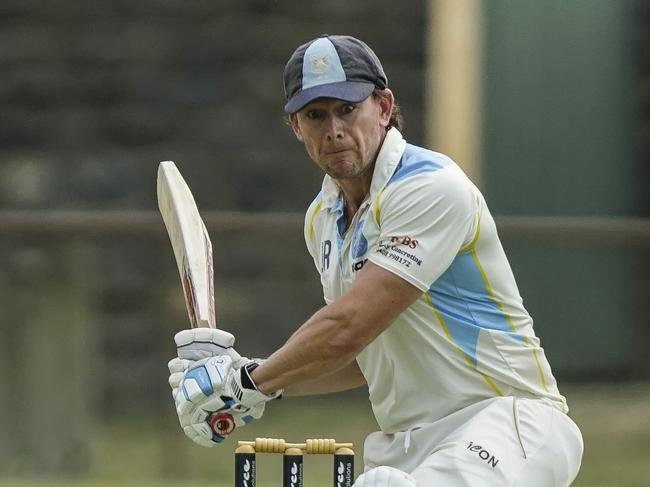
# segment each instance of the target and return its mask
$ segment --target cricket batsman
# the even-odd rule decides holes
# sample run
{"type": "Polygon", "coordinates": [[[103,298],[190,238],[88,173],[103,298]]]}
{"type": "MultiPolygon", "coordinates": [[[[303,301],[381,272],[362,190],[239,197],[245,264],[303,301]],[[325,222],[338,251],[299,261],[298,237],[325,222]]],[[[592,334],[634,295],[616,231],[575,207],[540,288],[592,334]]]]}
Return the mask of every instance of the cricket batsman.
{"type": "Polygon", "coordinates": [[[203,446],[217,445],[228,434],[216,435],[207,422],[213,412],[228,411],[240,427],[262,416],[266,402],[280,396],[323,394],[367,385],[371,405],[380,430],[367,436],[364,447],[364,473],[356,480],[356,487],[492,487],[496,486],[561,487],[570,485],[579,471],[583,450],[582,434],[567,414],[568,409],[521,298],[492,217],[481,193],[448,156],[407,143],[400,132],[403,120],[378,57],[363,41],[345,35],[323,35],[296,48],[284,69],[285,110],[294,133],[310,157],[325,173],[321,189],[306,212],[304,230],[306,245],[321,279],[326,306],[314,313],[279,349],[264,360],[232,359],[233,336],[223,331],[210,329],[184,330],[175,336],[179,356],[170,362],[170,382],[182,428],[191,439],[203,446]]]}

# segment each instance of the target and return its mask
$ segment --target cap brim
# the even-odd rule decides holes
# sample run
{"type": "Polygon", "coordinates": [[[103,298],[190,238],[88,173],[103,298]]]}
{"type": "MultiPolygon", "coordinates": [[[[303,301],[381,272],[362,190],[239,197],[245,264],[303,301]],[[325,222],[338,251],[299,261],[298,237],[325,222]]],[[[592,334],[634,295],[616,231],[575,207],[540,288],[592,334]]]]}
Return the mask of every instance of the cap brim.
{"type": "Polygon", "coordinates": [[[284,111],[289,114],[295,113],[314,100],[320,98],[333,98],[353,103],[357,103],[366,99],[375,90],[375,85],[371,83],[346,81],[331,83],[315,86],[298,92],[285,104],[284,111]]]}

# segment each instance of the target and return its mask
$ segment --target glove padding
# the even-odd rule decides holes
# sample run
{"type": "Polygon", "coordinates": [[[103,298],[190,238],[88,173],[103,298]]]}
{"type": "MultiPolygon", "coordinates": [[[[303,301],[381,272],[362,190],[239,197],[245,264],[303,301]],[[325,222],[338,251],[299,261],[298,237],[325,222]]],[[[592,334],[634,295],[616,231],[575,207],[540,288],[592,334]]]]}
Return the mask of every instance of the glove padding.
{"type": "Polygon", "coordinates": [[[170,377],[169,381],[171,386],[181,427],[187,436],[199,445],[209,447],[221,442],[233,429],[229,429],[228,434],[217,434],[211,427],[211,420],[214,414],[226,413],[231,415],[235,427],[240,427],[260,418],[263,414],[266,402],[279,396],[281,391],[268,396],[257,390],[249,374],[261,362],[244,359],[245,367],[235,368],[230,357],[225,355],[203,359],[196,362],[184,359],[176,358],[169,362],[170,377]]]}
{"type": "Polygon", "coordinates": [[[223,330],[210,328],[196,328],[179,331],[174,337],[177,349],[178,358],[195,361],[207,358],[222,355],[227,355],[231,358],[235,368],[239,368],[243,362],[241,357],[233,348],[235,340],[233,335],[223,330]]]}

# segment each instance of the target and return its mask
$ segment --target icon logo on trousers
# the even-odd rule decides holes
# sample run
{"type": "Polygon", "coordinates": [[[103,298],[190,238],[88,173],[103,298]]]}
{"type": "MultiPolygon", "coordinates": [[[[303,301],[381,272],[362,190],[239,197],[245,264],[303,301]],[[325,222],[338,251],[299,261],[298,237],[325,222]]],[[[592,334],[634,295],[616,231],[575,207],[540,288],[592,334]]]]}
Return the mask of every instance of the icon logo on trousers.
{"type": "Polygon", "coordinates": [[[477,454],[479,458],[485,462],[494,469],[500,461],[487,450],[480,445],[476,444],[471,441],[469,441],[466,449],[477,454]]]}

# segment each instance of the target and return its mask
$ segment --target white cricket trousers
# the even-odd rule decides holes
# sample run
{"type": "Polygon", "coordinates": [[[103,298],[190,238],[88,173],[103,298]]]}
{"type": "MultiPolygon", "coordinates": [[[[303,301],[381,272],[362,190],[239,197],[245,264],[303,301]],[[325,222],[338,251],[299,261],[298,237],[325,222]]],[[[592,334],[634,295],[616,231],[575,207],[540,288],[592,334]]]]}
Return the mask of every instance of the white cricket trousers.
{"type": "Polygon", "coordinates": [[[541,400],[498,396],[467,407],[435,422],[419,425],[405,432],[390,434],[375,431],[366,438],[364,449],[365,470],[382,465],[388,465],[411,474],[416,480],[419,487],[567,487],[575,479],[580,467],[583,451],[582,435],[576,425],[566,414],[541,400]]]}

